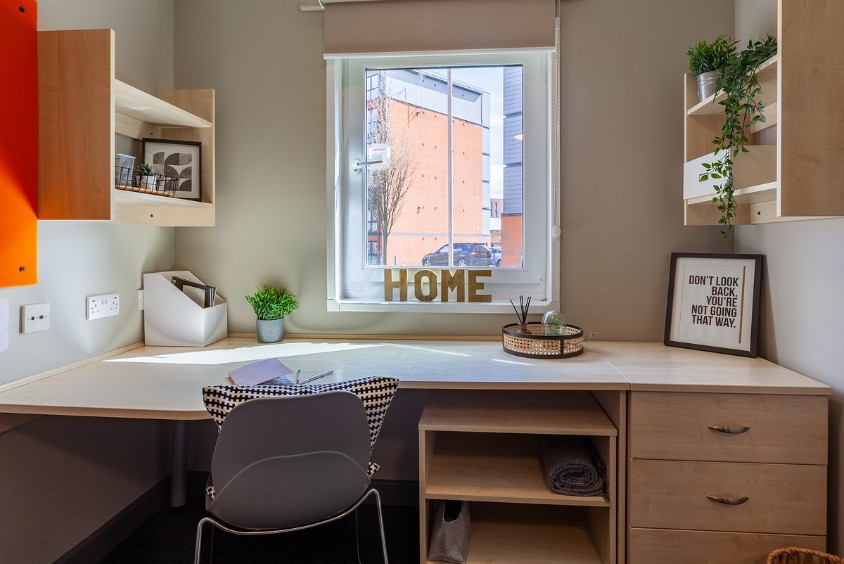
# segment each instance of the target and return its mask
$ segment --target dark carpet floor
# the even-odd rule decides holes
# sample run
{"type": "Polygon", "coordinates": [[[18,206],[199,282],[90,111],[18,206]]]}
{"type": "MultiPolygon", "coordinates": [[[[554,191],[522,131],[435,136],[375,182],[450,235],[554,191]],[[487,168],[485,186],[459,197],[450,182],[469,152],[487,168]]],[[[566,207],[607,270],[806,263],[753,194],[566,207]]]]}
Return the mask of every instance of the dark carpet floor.
{"type": "MultiPolygon", "coordinates": [[[[300,532],[258,537],[240,537],[215,529],[212,540],[210,532],[214,526],[206,525],[203,534],[202,563],[236,563],[355,564],[380,564],[382,559],[375,505],[366,504],[358,510],[358,522],[360,545],[360,560],[357,556],[355,534],[355,516],[351,515],[339,521],[300,532]]],[[[186,505],[180,509],[163,508],[100,562],[108,564],[180,564],[193,562],[196,525],[205,514],[203,497],[189,496],[186,505]]],[[[419,547],[418,538],[418,508],[411,506],[383,506],[385,533],[390,564],[418,564],[419,547]]]]}

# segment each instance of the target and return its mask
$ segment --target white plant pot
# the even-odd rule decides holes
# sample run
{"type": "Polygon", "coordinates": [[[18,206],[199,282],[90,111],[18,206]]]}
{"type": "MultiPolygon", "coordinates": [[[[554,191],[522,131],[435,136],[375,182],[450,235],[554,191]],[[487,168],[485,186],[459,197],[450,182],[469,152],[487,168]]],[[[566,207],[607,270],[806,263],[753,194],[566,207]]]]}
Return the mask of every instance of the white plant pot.
{"type": "Polygon", "coordinates": [[[148,176],[141,176],[140,188],[153,191],[156,190],[156,178],[153,174],[148,176]]]}

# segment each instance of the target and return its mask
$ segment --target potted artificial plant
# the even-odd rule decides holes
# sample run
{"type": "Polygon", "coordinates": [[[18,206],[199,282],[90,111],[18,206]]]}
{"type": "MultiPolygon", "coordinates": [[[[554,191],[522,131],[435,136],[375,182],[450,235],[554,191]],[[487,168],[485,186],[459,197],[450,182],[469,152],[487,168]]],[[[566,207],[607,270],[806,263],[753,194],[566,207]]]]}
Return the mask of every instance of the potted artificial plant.
{"type": "Polygon", "coordinates": [[[689,70],[696,76],[697,82],[698,99],[700,103],[716,92],[718,78],[720,74],[719,70],[725,68],[735,52],[736,42],[725,35],[719,35],[712,42],[702,41],[687,50],[687,54],[689,58],[689,70]]]}
{"type": "Polygon", "coordinates": [[[152,165],[144,163],[145,164],[140,164],[138,170],[140,179],[139,180],[139,188],[155,191],[156,187],[155,171],[152,165]]]}
{"type": "MultiPolygon", "coordinates": [[[[763,41],[750,41],[744,50],[737,52],[732,47],[726,62],[718,69],[715,90],[724,93],[718,103],[724,108],[724,123],[720,132],[712,141],[715,147],[715,158],[713,162],[703,164],[704,172],[699,175],[699,182],[715,180],[713,202],[721,214],[719,222],[724,228],[721,232],[726,239],[732,229],[736,210],[736,203],[734,197],[733,173],[734,159],[744,152],[750,152],[746,145],[752,145],[749,136],[750,127],[758,122],[766,122],[763,112],[765,105],[760,96],[763,92],[756,73],[759,66],[777,54],[777,39],[769,34],[763,41]]],[[[735,43],[728,40],[727,44],[731,46],[735,43]]]]}
{"type": "Polygon", "coordinates": [[[288,292],[284,289],[280,290],[264,284],[263,288],[257,288],[254,294],[245,296],[246,301],[252,306],[257,318],[256,324],[257,330],[257,337],[259,342],[278,342],[283,339],[284,331],[284,317],[296,310],[299,305],[294,294],[288,292]]]}

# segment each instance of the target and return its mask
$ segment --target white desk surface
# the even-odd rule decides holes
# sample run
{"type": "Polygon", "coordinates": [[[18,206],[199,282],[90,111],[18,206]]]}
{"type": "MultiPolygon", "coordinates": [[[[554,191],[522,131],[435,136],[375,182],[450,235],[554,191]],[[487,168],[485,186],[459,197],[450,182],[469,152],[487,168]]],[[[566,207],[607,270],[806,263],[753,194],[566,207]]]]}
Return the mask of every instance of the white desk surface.
{"type": "Polygon", "coordinates": [[[15,413],[185,420],[208,419],[199,388],[206,385],[231,384],[227,374],[236,367],[267,358],[278,358],[290,368],[309,372],[333,369],[335,373],[314,383],[328,383],[375,375],[400,378],[400,388],[433,389],[571,390],[635,390],[830,395],[830,387],[763,359],[754,359],[668,347],[661,343],[589,342],[581,356],[564,359],[530,359],[506,354],[499,341],[378,341],[323,339],[289,339],[277,344],[258,344],[254,338],[228,338],[203,348],[181,347],[139,347],[116,355],[59,369],[0,386],[0,413],[15,413]]]}

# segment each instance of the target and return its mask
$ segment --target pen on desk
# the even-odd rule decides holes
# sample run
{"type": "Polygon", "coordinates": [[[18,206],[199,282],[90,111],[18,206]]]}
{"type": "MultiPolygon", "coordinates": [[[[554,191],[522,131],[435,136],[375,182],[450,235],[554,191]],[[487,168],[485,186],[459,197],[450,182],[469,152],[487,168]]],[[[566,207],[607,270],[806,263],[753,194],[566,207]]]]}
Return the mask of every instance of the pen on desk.
{"type": "Polygon", "coordinates": [[[295,376],[295,384],[298,385],[300,384],[299,380],[300,372],[301,374],[301,369],[297,369],[295,376]]]}
{"type": "Polygon", "coordinates": [[[333,369],[329,369],[329,370],[319,373],[301,382],[298,382],[298,373],[297,376],[297,383],[304,384],[325,376],[327,376],[333,373],[333,369]]]}

